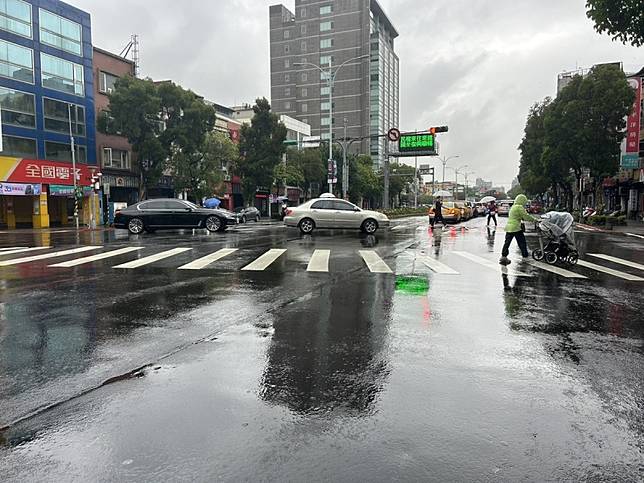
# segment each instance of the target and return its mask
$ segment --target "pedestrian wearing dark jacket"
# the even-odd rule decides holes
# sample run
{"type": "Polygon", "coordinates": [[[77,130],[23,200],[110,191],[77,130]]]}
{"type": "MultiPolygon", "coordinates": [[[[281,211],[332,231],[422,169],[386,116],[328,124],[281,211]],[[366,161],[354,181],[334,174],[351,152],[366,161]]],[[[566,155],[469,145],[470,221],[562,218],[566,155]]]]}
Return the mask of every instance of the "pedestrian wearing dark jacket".
{"type": "Polygon", "coordinates": [[[430,223],[432,227],[435,225],[439,220],[444,227],[445,223],[442,214],[442,200],[440,196],[436,198],[434,209],[434,216],[433,220],[430,216],[430,223]]]}
{"type": "Polygon", "coordinates": [[[494,221],[495,228],[497,226],[497,222],[496,215],[498,210],[496,204],[494,200],[492,200],[488,205],[488,212],[487,223],[486,227],[490,225],[490,220],[494,221]]]}

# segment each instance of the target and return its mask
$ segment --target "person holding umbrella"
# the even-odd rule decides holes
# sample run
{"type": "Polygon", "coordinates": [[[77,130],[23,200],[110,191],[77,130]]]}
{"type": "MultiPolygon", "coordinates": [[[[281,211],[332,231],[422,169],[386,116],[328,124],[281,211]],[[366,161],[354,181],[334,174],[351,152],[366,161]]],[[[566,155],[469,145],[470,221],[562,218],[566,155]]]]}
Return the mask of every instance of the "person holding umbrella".
{"type": "Polygon", "coordinates": [[[497,221],[496,217],[497,211],[497,207],[495,201],[496,200],[491,200],[488,205],[488,214],[486,227],[490,225],[490,220],[494,221],[495,228],[497,225],[497,221]]]}
{"type": "Polygon", "coordinates": [[[441,196],[437,196],[435,201],[434,212],[434,216],[433,220],[430,216],[430,225],[433,227],[436,222],[440,221],[443,226],[445,226],[445,223],[442,214],[442,200],[441,196]]]}

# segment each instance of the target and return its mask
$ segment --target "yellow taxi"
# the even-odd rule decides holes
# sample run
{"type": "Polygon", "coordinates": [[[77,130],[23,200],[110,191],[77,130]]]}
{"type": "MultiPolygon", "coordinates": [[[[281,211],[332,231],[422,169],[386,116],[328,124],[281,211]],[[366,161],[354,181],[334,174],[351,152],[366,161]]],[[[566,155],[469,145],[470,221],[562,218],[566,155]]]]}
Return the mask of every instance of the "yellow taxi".
{"type": "MultiPolygon", "coordinates": [[[[445,222],[460,222],[463,218],[463,214],[461,210],[455,203],[450,201],[447,201],[442,203],[442,215],[445,222]]],[[[428,213],[430,221],[433,225],[434,213],[434,208],[433,206],[429,208],[428,213]]]]}

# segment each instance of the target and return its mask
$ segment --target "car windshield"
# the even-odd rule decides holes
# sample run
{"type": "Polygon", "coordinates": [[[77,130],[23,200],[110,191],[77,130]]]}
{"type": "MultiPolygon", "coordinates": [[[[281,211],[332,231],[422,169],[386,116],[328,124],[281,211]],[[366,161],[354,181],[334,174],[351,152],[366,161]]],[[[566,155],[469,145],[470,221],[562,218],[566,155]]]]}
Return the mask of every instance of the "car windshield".
{"type": "Polygon", "coordinates": [[[454,202],[444,202],[443,205],[443,207],[448,208],[454,208],[455,205],[454,202]]]}
{"type": "Polygon", "coordinates": [[[193,203],[189,201],[183,201],[182,199],[182,203],[183,203],[189,206],[190,208],[195,209],[200,209],[200,207],[193,203]]]}

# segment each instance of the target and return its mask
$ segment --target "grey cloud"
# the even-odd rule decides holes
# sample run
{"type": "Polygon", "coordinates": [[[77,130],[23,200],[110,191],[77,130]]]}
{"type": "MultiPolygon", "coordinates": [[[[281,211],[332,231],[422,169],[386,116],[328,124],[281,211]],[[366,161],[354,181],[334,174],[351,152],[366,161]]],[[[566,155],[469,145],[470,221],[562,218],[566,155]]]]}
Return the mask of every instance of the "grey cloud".
{"type": "MultiPolygon", "coordinates": [[[[621,60],[630,71],[642,68],[642,50],[624,46],[596,33],[585,15],[585,0],[477,0],[379,0],[401,34],[396,42],[401,64],[401,128],[410,130],[435,124],[450,124],[450,132],[440,137],[442,152],[448,155],[457,154],[480,175],[508,185],[518,170],[517,146],[521,139],[527,111],[534,102],[555,93],[557,74],[562,71],[601,62],[621,60]]],[[[219,103],[230,104],[253,100],[259,96],[269,96],[268,28],[268,6],[278,1],[260,0],[116,0],[110,3],[91,0],[70,0],[73,4],[90,12],[93,18],[94,42],[100,47],[119,52],[133,32],[141,35],[142,74],[158,79],[171,79],[219,103]]],[[[294,1],[286,2],[291,9],[294,1]]]]}

